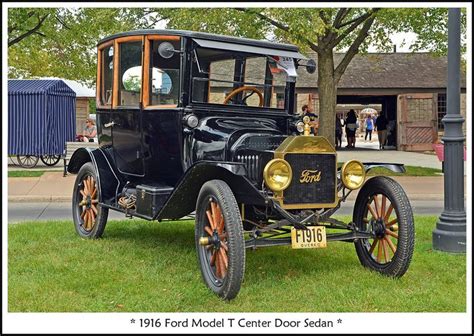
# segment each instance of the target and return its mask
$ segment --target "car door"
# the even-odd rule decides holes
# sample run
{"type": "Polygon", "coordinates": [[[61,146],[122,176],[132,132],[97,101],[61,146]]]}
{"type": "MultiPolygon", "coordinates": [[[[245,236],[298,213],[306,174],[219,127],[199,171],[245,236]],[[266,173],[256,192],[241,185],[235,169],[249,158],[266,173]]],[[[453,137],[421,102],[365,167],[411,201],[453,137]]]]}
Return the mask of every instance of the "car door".
{"type": "Polygon", "coordinates": [[[142,146],[142,110],[141,98],[142,76],[142,63],[143,37],[132,37],[119,38],[115,42],[116,57],[115,62],[116,66],[114,76],[114,107],[111,112],[111,117],[108,126],[112,128],[112,135],[113,151],[116,164],[120,172],[130,175],[140,176],[144,176],[144,160],[142,146]]]}

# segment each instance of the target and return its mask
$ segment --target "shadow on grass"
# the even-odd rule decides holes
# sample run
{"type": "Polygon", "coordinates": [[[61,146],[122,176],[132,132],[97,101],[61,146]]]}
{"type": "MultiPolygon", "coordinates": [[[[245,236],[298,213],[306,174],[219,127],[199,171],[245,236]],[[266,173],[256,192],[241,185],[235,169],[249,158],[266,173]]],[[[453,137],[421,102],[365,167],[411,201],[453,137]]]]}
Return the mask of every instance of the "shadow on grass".
{"type": "MultiPolygon", "coordinates": [[[[316,276],[329,270],[332,272],[347,271],[353,268],[360,268],[361,266],[357,258],[353,243],[341,242],[328,242],[328,247],[320,249],[306,249],[296,250],[288,246],[278,246],[253,249],[246,249],[246,281],[260,280],[264,274],[272,274],[276,282],[287,278],[287,272],[294,276],[311,274],[316,276]],[[354,250],[351,258],[335,252],[341,245],[348,246],[354,250]],[[319,262],[324,259],[328,259],[324,262],[319,262]]],[[[160,257],[160,252],[167,255],[171,253],[175,254],[175,261],[177,265],[181,262],[187,264],[182,258],[194,254],[197,268],[198,266],[195,246],[194,221],[184,222],[132,222],[125,227],[117,227],[113,222],[109,223],[101,240],[109,242],[113,245],[121,241],[128,243],[132,242],[139,255],[145,254],[160,257]]]]}

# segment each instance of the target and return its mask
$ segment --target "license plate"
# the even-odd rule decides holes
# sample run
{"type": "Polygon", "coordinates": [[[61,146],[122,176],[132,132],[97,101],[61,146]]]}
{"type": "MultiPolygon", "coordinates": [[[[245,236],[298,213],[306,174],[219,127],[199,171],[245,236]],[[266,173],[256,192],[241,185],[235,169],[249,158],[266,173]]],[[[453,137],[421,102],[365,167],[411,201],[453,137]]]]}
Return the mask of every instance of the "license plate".
{"type": "Polygon", "coordinates": [[[307,230],[303,229],[297,229],[293,227],[291,230],[291,234],[292,248],[296,249],[307,248],[323,248],[327,246],[326,241],[326,234],[324,226],[310,226],[307,230]]]}

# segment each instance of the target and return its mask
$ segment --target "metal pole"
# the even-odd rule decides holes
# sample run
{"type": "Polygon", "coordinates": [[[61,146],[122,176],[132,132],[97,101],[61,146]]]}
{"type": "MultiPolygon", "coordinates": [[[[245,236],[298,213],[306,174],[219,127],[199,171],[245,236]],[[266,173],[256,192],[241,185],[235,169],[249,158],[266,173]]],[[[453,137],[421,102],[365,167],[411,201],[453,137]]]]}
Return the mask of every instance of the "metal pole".
{"type": "Polygon", "coordinates": [[[466,214],[464,204],[464,165],[463,158],[465,138],[463,134],[462,127],[464,120],[460,113],[460,14],[461,12],[459,8],[450,8],[448,15],[448,48],[447,101],[447,113],[442,120],[445,127],[445,131],[442,139],[444,143],[444,209],[440,216],[432,235],[433,245],[433,249],[449,252],[466,252],[466,214]]]}

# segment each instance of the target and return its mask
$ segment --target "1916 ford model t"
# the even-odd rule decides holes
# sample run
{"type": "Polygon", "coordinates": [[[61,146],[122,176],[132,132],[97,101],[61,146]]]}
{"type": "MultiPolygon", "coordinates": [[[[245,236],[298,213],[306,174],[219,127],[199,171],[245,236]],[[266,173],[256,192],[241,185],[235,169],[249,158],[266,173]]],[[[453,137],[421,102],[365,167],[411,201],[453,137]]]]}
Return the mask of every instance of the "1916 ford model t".
{"type": "Polygon", "coordinates": [[[211,290],[224,299],[232,299],[238,294],[244,274],[246,248],[282,245],[290,245],[294,248],[322,248],[329,241],[354,241],[356,251],[362,265],[392,277],[402,277],[410,263],[414,246],[414,227],[412,211],[403,189],[392,179],[380,176],[366,180],[366,172],[377,165],[396,171],[404,171],[403,164],[363,163],[353,159],[338,167],[336,151],[325,137],[309,135],[308,120],[302,121],[294,117],[296,69],[304,65],[310,73],[315,71],[315,63],[307,59],[292,45],[185,31],[157,30],[124,32],[107,38],[98,43],[97,104],[97,120],[100,148],[93,150],[85,148],[78,150],[69,161],[68,172],[78,174],[73,193],[73,218],[76,230],[81,237],[98,238],[102,236],[110,209],[149,220],[178,219],[195,212],[195,237],[197,253],[204,281],[211,290]],[[352,222],[346,223],[331,217],[352,191],[359,189],[352,222]],[[334,233],[326,232],[327,228],[342,230],[334,233]]]}

